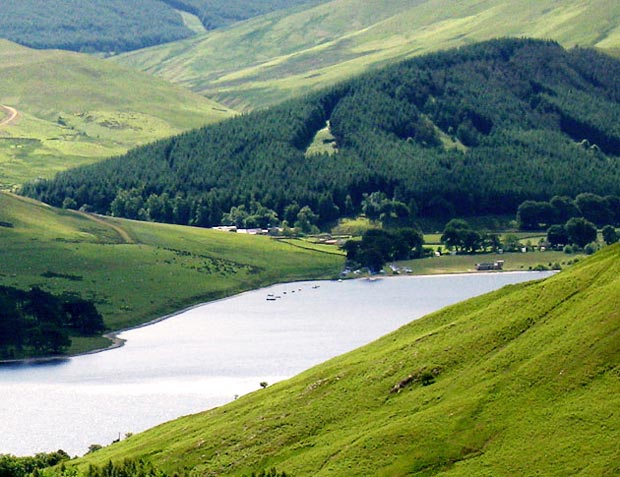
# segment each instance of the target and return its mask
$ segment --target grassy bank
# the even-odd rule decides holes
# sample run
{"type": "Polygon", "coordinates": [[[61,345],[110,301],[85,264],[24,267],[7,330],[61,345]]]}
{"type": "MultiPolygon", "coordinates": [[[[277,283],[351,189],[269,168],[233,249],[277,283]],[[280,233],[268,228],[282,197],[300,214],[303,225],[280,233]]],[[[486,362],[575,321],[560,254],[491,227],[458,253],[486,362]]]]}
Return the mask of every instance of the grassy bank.
{"type": "MultiPolygon", "coordinates": [[[[309,278],[324,278],[336,276],[345,262],[341,256],[322,253],[278,242],[265,237],[247,236],[196,228],[140,222],[93,216],[51,208],[45,205],[6,194],[0,194],[0,231],[2,246],[0,250],[0,284],[25,289],[36,286],[55,293],[76,293],[85,298],[94,300],[109,329],[120,329],[140,324],[191,305],[274,283],[309,278]]],[[[101,346],[101,340],[79,339],[69,352],[78,352],[101,346]]]]}
{"type": "Polygon", "coordinates": [[[537,269],[555,269],[567,267],[583,259],[584,255],[570,255],[556,251],[546,251],[544,252],[510,253],[496,254],[497,253],[462,255],[444,255],[440,257],[433,257],[396,263],[400,268],[409,268],[413,274],[433,274],[454,273],[475,272],[477,263],[504,260],[504,271],[525,271],[537,269]]]}

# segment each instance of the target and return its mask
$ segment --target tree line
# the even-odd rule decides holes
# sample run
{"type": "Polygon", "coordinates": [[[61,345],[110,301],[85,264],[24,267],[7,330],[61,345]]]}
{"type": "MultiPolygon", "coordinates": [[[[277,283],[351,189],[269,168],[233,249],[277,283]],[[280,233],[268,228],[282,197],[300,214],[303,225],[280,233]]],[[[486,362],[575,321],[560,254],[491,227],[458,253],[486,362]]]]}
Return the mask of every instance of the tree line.
{"type": "Polygon", "coordinates": [[[343,248],[345,250],[348,262],[355,267],[365,267],[372,273],[377,273],[381,271],[387,262],[420,258],[428,254],[427,250],[423,247],[424,243],[423,235],[418,230],[411,228],[398,228],[389,230],[379,229],[368,229],[362,236],[361,240],[349,240],[344,243],[343,248]]]}
{"type": "Polygon", "coordinates": [[[573,218],[582,217],[599,227],[607,225],[620,226],[620,197],[616,195],[601,196],[593,193],[580,193],[573,199],[566,196],[554,196],[548,201],[539,201],[527,200],[520,204],[517,210],[517,220],[520,228],[527,230],[535,230],[564,223],[573,218]]]}
{"type": "Polygon", "coordinates": [[[73,295],[56,296],[37,287],[27,291],[17,289],[12,287],[0,286],[0,359],[12,359],[27,355],[36,355],[59,354],[66,350],[71,344],[70,335],[91,336],[104,331],[105,327],[102,317],[92,302],[73,295]]]}
{"type": "Polygon", "coordinates": [[[578,48],[567,51],[554,42],[506,38],[411,59],[308,96],[135,149],[123,156],[61,173],[51,180],[41,180],[25,185],[22,192],[47,203],[131,218],[205,226],[240,220],[250,223],[294,224],[302,208],[320,228],[341,217],[370,212],[401,222],[418,217],[450,218],[456,216],[514,213],[525,200],[547,201],[554,196],[575,196],[585,191],[605,197],[620,195],[620,166],[614,144],[619,128],[609,119],[620,113],[620,62],[592,51],[578,48]],[[305,154],[316,133],[328,125],[337,142],[334,154],[305,154]]]}

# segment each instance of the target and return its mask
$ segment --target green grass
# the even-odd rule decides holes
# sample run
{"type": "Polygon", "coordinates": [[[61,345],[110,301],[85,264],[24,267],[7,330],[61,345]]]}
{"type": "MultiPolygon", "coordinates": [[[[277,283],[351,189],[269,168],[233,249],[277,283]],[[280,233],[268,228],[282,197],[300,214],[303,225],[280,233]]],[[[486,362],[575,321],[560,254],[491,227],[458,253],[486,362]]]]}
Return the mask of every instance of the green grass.
{"type": "MultiPolygon", "coordinates": [[[[109,329],[120,329],[139,324],[179,310],[190,305],[219,298],[272,283],[311,278],[336,276],[344,264],[343,256],[314,251],[311,247],[301,248],[267,238],[220,232],[203,229],[90,216],[53,208],[25,199],[0,193],[0,221],[11,223],[14,227],[0,227],[0,264],[0,284],[25,289],[36,285],[54,293],[73,292],[95,301],[109,329]]],[[[77,340],[71,352],[78,352],[100,346],[101,340],[77,340]]]]}
{"type": "Polygon", "coordinates": [[[2,80],[0,103],[17,109],[19,113],[17,120],[8,125],[0,126],[0,188],[8,188],[39,177],[50,177],[57,172],[74,166],[91,163],[113,155],[118,155],[135,146],[229,117],[233,112],[212,101],[149,75],[96,58],[69,52],[32,50],[0,39],[0,73],[2,80]]]}
{"type": "Polygon", "coordinates": [[[456,3],[451,0],[412,1],[408,0],[336,0],[307,9],[299,8],[292,12],[278,12],[193,38],[122,55],[115,60],[177,83],[240,110],[266,106],[315,88],[340,81],[375,66],[412,56],[502,36],[552,38],[569,47],[576,45],[594,47],[614,53],[620,46],[620,3],[610,0],[574,0],[559,2],[552,0],[521,0],[509,2],[502,0],[467,0],[456,3]]]}
{"type": "Polygon", "coordinates": [[[568,255],[562,252],[551,251],[543,252],[509,253],[497,254],[493,253],[468,255],[445,255],[421,259],[397,262],[398,267],[411,269],[413,274],[436,274],[474,272],[476,263],[493,262],[500,260],[505,260],[504,271],[526,271],[534,269],[538,266],[542,266],[551,269],[557,264],[564,268],[584,258],[584,255],[568,255]]]}
{"type": "Polygon", "coordinates": [[[306,150],[306,156],[310,156],[316,154],[327,154],[331,156],[336,153],[338,149],[336,146],[336,139],[330,131],[329,125],[325,125],[327,126],[317,132],[312,142],[306,150]]]}
{"type": "Polygon", "coordinates": [[[445,309],[414,322],[362,348],[329,361],[295,377],[243,397],[223,407],[170,422],[117,443],[74,462],[83,468],[88,464],[101,465],[126,458],[145,458],[167,472],[194,475],[241,475],[273,467],[296,476],[412,476],[617,475],[620,471],[620,413],[620,246],[613,246],[542,282],[514,285],[445,309]],[[420,383],[425,374],[434,382],[425,386],[420,383]]]}

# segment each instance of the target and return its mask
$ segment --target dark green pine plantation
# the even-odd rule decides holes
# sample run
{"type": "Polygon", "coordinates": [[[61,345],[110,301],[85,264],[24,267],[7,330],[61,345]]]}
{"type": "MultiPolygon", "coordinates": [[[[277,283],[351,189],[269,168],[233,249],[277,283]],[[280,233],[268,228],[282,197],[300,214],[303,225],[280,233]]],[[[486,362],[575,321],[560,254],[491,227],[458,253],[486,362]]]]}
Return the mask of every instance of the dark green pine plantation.
{"type": "Polygon", "coordinates": [[[269,210],[272,225],[307,206],[317,216],[318,225],[359,212],[365,195],[380,192],[403,203],[423,217],[448,217],[453,215],[514,214],[523,200],[547,200],[556,195],[574,196],[585,191],[603,195],[620,194],[620,62],[591,50],[577,48],[567,51],[554,42],[525,39],[500,39],[408,60],[311,95],[130,151],[127,155],[59,174],[55,179],[27,184],[22,193],[58,206],[69,199],[71,206],[131,218],[207,226],[218,225],[234,206],[251,210],[269,210]]]}

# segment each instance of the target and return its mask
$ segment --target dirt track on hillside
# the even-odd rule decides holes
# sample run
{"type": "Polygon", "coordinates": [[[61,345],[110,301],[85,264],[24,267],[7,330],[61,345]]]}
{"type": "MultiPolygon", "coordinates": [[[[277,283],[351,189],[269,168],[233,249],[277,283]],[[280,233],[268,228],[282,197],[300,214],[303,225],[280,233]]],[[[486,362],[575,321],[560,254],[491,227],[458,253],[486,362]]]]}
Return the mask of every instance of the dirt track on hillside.
{"type": "Polygon", "coordinates": [[[74,212],[99,224],[110,228],[114,230],[121,238],[124,243],[129,244],[133,244],[136,242],[125,229],[120,226],[115,224],[110,221],[105,220],[99,217],[95,214],[85,212],[81,211],[74,211],[74,212]]]}
{"type": "Polygon", "coordinates": [[[18,115],[18,111],[14,108],[10,107],[11,106],[0,105],[0,108],[8,113],[8,117],[0,121],[0,127],[5,126],[10,124],[17,119],[18,115]]]}

